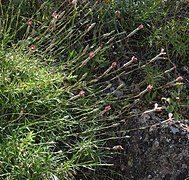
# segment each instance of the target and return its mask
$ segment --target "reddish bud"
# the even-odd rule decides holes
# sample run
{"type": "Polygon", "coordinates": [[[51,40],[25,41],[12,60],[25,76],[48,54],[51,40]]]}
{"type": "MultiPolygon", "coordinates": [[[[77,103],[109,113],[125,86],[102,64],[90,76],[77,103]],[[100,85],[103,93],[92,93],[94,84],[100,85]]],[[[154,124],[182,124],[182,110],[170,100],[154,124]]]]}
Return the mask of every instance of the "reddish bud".
{"type": "Polygon", "coordinates": [[[131,59],[132,62],[136,62],[137,60],[137,59],[134,55],[131,59]]]}
{"type": "Polygon", "coordinates": [[[115,68],[117,66],[117,62],[113,62],[111,65],[112,68],[115,68]]]}
{"type": "Polygon", "coordinates": [[[79,93],[80,98],[81,97],[85,96],[85,91],[81,90],[79,93]]]}
{"type": "Polygon", "coordinates": [[[55,10],[52,14],[53,19],[54,18],[58,18],[58,15],[56,11],[55,10]]]}
{"type": "Polygon", "coordinates": [[[146,90],[150,92],[153,88],[153,86],[152,85],[148,85],[146,89],[146,90]]]}
{"type": "Polygon", "coordinates": [[[109,105],[105,107],[105,111],[107,111],[111,110],[111,106],[109,105]]]}
{"type": "Polygon", "coordinates": [[[31,45],[30,48],[31,50],[35,50],[36,48],[36,46],[35,45],[31,45]]]}
{"type": "Polygon", "coordinates": [[[93,58],[95,55],[94,51],[93,53],[92,51],[89,56],[91,58],[93,58]]]}
{"type": "Polygon", "coordinates": [[[27,23],[29,27],[32,25],[32,21],[30,19],[27,23]]]}
{"type": "Polygon", "coordinates": [[[176,81],[183,81],[184,78],[182,76],[178,76],[180,77],[177,77],[176,81]]]}
{"type": "Polygon", "coordinates": [[[141,24],[140,24],[137,29],[138,30],[139,30],[143,29],[143,25],[141,24]]]}

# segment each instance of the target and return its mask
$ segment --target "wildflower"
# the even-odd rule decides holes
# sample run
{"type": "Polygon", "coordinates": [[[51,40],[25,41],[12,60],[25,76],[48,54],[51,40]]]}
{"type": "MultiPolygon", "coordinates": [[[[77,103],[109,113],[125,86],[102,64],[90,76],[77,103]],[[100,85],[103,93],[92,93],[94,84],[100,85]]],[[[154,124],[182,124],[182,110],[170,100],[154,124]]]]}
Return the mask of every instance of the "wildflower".
{"type": "Polygon", "coordinates": [[[136,62],[137,60],[137,59],[134,55],[131,59],[132,62],[136,62]]]}
{"type": "Polygon", "coordinates": [[[70,98],[70,100],[75,100],[81,97],[84,97],[85,95],[85,91],[82,90],[79,92],[80,93],[70,98]]]}
{"type": "Polygon", "coordinates": [[[182,76],[178,76],[180,77],[177,77],[176,81],[183,81],[184,78],[182,76]]]}
{"type": "Polygon", "coordinates": [[[146,90],[150,92],[153,88],[153,86],[149,84],[146,89],[146,90]]]}
{"type": "Polygon", "coordinates": [[[158,107],[158,104],[156,102],[155,105],[153,106],[155,106],[153,110],[156,112],[161,112],[162,111],[162,107],[158,107]]]}
{"type": "Polygon", "coordinates": [[[116,150],[124,150],[124,148],[120,145],[116,145],[118,146],[115,146],[111,149],[116,150]]]}
{"type": "Polygon", "coordinates": [[[111,70],[117,66],[117,62],[113,62],[109,68],[101,75],[99,77],[98,76],[96,80],[98,80],[109,73],[111,70]]]}
{"type": "Polygon", "coordinates": [[[100,112],[100,115],[103,116],[106,112],[111,110],[111,106],[109,105],[105,107],[103,111],[100,112]]]}
{"type": "Polygon", "coordinates": [[[89,56],[90,59],[94,57],[95,55],[94,51],[93,53],[92,51],[89,56]]]}
{"type": "Polygon", "coordinates": [[[143,25],[141,24],[140,24],[137,29],[138,30],[139,30],[143,29],[143,25]]]}
{"type": "Polygon", "coordinates": [[[117,66],[117,62],[113,62],[111,66],[113,68],[115,68],[117,66]]]}
{"type": "Polygon", "coordinates": [[[105,111],[110,111],[111,110],[111,106],[109,105],[105,107],[105,111]]]}
{"type": "Polygon", "coordinates": [[[36,48],[36,46],[35,45],[31,45],[30,48],[31,50],[35,50],[36,48]]]}
{"type": "Polygon", "coordinates": [[[81,90],[79,93],[80,98],[81,97],[85,96],[85,91],[81,90]]]}
{"type": "Polygon", "coordinates": [[[143,95],[147,92],[150,92],[153,88],[153,86],[152,85],[148,85],[145,90],[141,91],[137,96],[134,97],[139,97],[143,95]]]}
{"type": "Polygon", "coordinates": [[[162,48],[160,52],[160,55],[162,55],[166,54],[165,50],[162,48]]]}
{"type": "Polygon", "coordinates": [[[52,17],[56,19],[58,18],[58,15],[56,11],[55,11],[52,13],[52,17]]]}
{"type": "Polygon", "coordinates": [[[29,27],[32,25],[32,21],[30,19],[27,23],[29,27]]]}
{"type": "Polygon", "coordinates": [[[169,122],[173,122],[174,120],[174,119],[173,117],[172,119],[173,115],[174,114],[170,113],[168,115],[168,120],[169,122]]]}

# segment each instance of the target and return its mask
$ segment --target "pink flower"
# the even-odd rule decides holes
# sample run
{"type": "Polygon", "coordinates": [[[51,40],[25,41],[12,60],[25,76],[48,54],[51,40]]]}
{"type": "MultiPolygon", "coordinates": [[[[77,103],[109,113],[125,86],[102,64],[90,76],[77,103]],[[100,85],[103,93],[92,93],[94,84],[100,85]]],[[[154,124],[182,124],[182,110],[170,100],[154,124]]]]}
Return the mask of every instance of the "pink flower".
{"type": "Polygon", "coordinates": [[[81,97],[85,96],[85,91],[81,90],[79,93],[80,98],[81,97]]]}
{"type": "Polygon", "coordinates": [[[95,55],[94,51],[93,53],[92,51],[89,56],[91,58],[93,58],[95,55]]]}
{"type": "Polygon", "coordinates": [[[52,13],[52,17],[56,19],[58,18],[58,15],[56,11],[55,11],[52,13]]]}
{"type": "Polygon", "coordinates": [[[162,55],[166,54],[165,50],[162,48],[160,52],[160,55],[162,55]]]}
{"type": "Polygon", "coordinates": [[[109,105],[105,107],[105,111],[107,111],[111,110],[111,106],[109,105]]]}
{"type": "Polygon", "coordinates": [[[182,76],[178,76],[180,77],[177,77],[176,81],[183,81],[184,78],[182,76]]]}
{"type": "Polygon", "coordinates": [[[131,59],[132,63],[133,62],[137,61],[137,59],[134,55],[131,59]]]}
{"type": "Polygon", "coordinates": [[[29,27],[32,25],[32,21],[30,19],[27,23],[29,27]]]}
{"type": "Polygon", "coordinates": [[[35,45],[31,45],[30,48],[31,50],[35,50],[36,48],[36,46],[35,45]]]}
{"type": "Polygon", "coordinates": [[[146,89],[146,90],[150,92],[153,88],[153,86],[149,84],[146,89]]]}
{"type": "Polygon", "coordinates": [[[143,29],[143,25],[141,24],[140,24],[137,29],[138,30],[139,30],[143,29]]]}
{"type": "Polygon", "coordinates": [[[115,68],[117,66],[117,62],[113,62],[111,65],[112,68],[115,68]]]}

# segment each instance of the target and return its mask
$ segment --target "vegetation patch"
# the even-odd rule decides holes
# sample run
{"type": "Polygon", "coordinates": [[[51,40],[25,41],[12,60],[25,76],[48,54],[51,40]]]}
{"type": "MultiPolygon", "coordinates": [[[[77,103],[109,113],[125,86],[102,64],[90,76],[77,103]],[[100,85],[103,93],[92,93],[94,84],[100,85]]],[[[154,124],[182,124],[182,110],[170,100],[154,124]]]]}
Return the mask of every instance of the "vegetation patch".
{"type": "MultiPolygon", "coordinates": [[[[60,2],[42,1],[9,1],[0,3],[0,49],[0,132],[0,179],[51,179],[55,178],[64,179],[94,179],[139,178],[143,168],[137,176],[135,165],[139,165],[143,161],[139,158],[144,157],[133,144],[139,144],[140,149],[145,141],[140,144],[137,134],[149,144],[152,149],[156,140],[160,143],[165,143],[156,131],[159,127],[166,127],[162,130],[163,138],[169,127],[174,135],[178,130],[185,133],[183,147],[187,144],[187,122],[183,120],[188,118],[188,92],[189,72],[187,62],[187,28],[188,18],[179,20],[175,9],[175,18],[171,16],[170,4],[158,0],[154,2],[148,0],[135,2],[131,1],[64,1],[60,2]],[[158,139],[151,138],[155,142],[150,142],[148,135],[153,132],[157,135],[158,139]],[[131,153],[131,148],[135,150],[131,153]],[[137,155],[141,157],[132,157],[137,155]],[[180,121],[184,123],[184,127],[180,121]]],[[[160,177],[158,173],[154,175],[145,171],[145,176],[160,177]]],[[[156,158],[153,150],[151,158],[156,158]]],[[[143,150],[147,151],[148,146],[144,146],[143,150]]],[[[177,6],[173,2],[172,7],[177,6]]],[[[161,178],[168,174],[164,173],[161,178]]]]}

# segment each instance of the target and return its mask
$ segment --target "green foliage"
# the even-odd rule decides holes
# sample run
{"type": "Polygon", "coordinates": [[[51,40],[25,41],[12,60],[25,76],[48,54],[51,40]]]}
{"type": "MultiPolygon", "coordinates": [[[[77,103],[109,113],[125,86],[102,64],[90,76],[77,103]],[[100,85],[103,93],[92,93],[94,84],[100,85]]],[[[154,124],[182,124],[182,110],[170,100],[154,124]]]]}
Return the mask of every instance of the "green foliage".
{"type": "MultiPolygon", "coordinates": [[[[105,1],[101,2],[91,1],[79,1],[76,5],[71,1],[54,2],[48,1],[10,1],[0,6],[0,43],[0,61],[0,178],[9,179],[48,179],[54,175],[62,179],[71,179],[81,177],[91,178],[95,174],[95,170],[102,166],[107,167],[113,165],[106,160],[112,155],[115,148],[106,146],[107,141],[112,141],[114,145],[115,141],[126,137],[115,134],[123,119],[130,120],[131,108],[140,107],[141,111],[154,111],[153,107],[156,102],[165,109],[165,113],[173,113],[176,120],[182,118],[182,106],[188,102],[185,95],[184,85],[178,86],[176,78],[178,74],[173,63],[179,64],[176,59],[172,60],[169,56],[183,57],[181,64],[186,62],[187,51],[186,51],[188,39],[182,36],[187,34],[187,19],[182,21],[182,26],[176,18],[169,18],[170,4],[166,4],[159,0],[153,1],[148,0],[142,1],[105,1]],[[168,58],[160,49],[165,46],[168,53],[168,58]],[[140,23],[144,23],[144,29],[139,28],[140,23]],[[174,102],[178,96],[182,102],[174,102]],[[137,56],[138,60],[133,60],[133,56],[137,56]],[[147,89],[149,84],[153,89],[147,89]]],[[[99,169],[98,177],[113,178],[122,176],[112,168],[110,173],[99,169]]]]}

